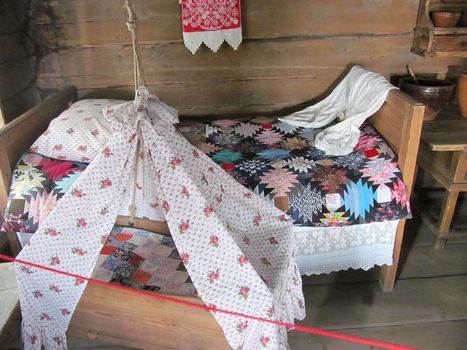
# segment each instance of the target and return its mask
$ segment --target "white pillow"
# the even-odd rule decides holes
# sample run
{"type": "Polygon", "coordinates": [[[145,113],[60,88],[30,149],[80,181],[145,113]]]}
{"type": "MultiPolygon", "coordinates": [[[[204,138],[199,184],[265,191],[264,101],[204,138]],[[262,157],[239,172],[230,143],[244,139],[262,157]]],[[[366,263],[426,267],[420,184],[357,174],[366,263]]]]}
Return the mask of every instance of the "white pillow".
{"type": "Polygon", "coordinates": [[[53,158],[72,161],[89,162],[102,150],[110,136],[111,132],[110,126],[105,120],[102,110],[106,107],[110,107],[127,101],[100,99],[90,99],[79,101],[70,106],[70,108],[61,113],[58,117],[52,120],[48,128],[31,147],[31,151],[53,158]]]}

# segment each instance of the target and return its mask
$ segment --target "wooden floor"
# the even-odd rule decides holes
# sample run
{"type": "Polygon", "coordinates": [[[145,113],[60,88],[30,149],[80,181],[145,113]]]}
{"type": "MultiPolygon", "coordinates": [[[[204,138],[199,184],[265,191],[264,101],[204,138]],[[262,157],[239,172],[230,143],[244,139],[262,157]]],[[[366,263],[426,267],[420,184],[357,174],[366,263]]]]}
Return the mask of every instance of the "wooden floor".
{"type": "MultiPolygon", "coordinates": [[[[405,244],[403,248],[402,269],[395,290],[391,293],[382,293],[377,283],[378,270],[337,272],[326,276],[305,277],[303,281],[307,304],[307,319],[301,324],[328,329],[363,337],[431,350],[467,350],[467,240],[450,240],[444,250],[437,251],[432,248],[433,236],[416,218],[408,222],[405,244]]],[[[364,350],[373,348],[305,334],[292,332],[288,338],[292,350],[364,350]]],[[[69,349],[109,349],[125,349],[80,339],[69,339],[69,349]]],[[[11,341],[7,348],[17,349],[19,341],[11,341]]]]}

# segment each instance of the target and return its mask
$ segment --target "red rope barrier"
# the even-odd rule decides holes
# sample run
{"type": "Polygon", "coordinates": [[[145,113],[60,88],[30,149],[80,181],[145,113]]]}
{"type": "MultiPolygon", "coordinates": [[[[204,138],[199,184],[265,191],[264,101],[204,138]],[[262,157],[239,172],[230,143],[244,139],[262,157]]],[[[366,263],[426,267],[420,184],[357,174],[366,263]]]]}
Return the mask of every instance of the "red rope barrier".
{"type": "Polygon", "coordinates": [[[56,273],[70,277],[83,279],[89,282],[115,289],[121,290],[146,296],[169,302],[180,304],[188,307],[217,312],[258,321],[264,322],[307,333],[336,339],[348,342],[357,343],[390,350],[420,350],[416,348],[387,343],[331,331],[298,325],[290,324],[277,321],[240,313],[232,311],[224,310],[183,300],[177,298],[142,290],[134,289],[90,278],[85,277],[59,270],[18,259],[13,258],[0,253],[0,258],[7,261],[14,262],[51,272],[56,273]]]}

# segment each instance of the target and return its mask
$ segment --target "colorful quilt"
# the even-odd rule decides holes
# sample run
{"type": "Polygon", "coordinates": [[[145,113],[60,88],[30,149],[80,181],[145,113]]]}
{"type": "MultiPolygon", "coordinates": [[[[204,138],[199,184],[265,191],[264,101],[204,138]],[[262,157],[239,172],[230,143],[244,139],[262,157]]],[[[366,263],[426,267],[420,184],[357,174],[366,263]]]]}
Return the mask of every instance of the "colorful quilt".
{"type": "MultiPolygon", "coordinates": [[[[209,122],[183,122],[178,128],[186,138],[215,161],[236,180],[266,200],[272,202],[276,196],[289,196],[289,214],[297,225],[318,227],[350,225],[410,218],[411,212],[404,184],[394,154],[387,144],[371,126],[364,124],[361,129],[361,137],[353,153],[347,156],[331,157],[313,147],[314,136],[322,129],[306,129],[297,127],[269,118],[257,118],[243,121],[226,119],[209,122]]],[[[26,153],[19,162],[13,176],[9,199],[2,227],[2,231],[34,232],[86,167],[87,163],[74,162],[52,159],[36,153],[26,153]]]]}
{"type": "Polygon", "coordinates": [[[411,215],[408,197],[394,153],[378,133],[368,124],[362,125],[360,139],[353,152],[347,156],[331,157],[314,147],[313,141],[317,133],[325,129],[307,129],[290,125],[272,118],[261,117],[243,121],[226,119],[204,123],[198,122],[186,122],[180,126],[180,130],[188,140],[208,155],[239,182],[270,202],[278,196],[288,196],[289,204],[288,214],[292,217],[295,225],[310,226],[340,226],[393,220],[407,218],[411,215]]]}
{"type": "Polygon", "coordinates": [[[115,226],[112,230],[106,243],[101,252],[92,277],[96,279],[138,289],[184,295],[197,295],[196,290],[179,255],[172,238],[152,233],[141,229],[123,228],[115,226]]]}

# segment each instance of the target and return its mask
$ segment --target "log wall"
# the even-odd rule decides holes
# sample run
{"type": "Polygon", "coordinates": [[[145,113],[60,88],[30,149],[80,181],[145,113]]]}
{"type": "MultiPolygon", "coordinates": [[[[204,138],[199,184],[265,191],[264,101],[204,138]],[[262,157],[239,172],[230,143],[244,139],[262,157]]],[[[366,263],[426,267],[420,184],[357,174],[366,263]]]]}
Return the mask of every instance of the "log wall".
{"type": "MultiPolygon", "coordinates": [[[[256,113],[287,111],[322,96],[351,64],[359,64],[387,76],[405,73],[405,65],[410,64],[416,72],[431,73],[443,76],[448,72],[456,75],[463,63],[461,59],[422,58],[410,53],[419,0],[242,0],[244,40],[237,52],[224,44],[216,55],[203,46],[194,56],[183,46],[179,5],[177,0],[134,0],[139,22],[139,31],[147,85],[151,90],[186,115],[256,113]]],[[[123,6],[123,0],[59,0],[32,0],[30,12],[30,28],[44,55],[41,60],[36,80],[41,87],[59,88],[72,84],[78,87],[81,95],[99,96],[99,91],[108,87],[119,87],[124,95],[131,96],[133,80],[130,40],[125,23],[127,14],[123,6]]]]}
{"type": "Polygon", "coordinates": [[[11,120],[26,110],[30,108],[40,100],[39,92],[34,85],[34,81],[36,73],[36,60],[34,46],[32,42],[26,34],[27,26],[28,2],[24,0],[2,0],[0,3],[0,112],[7,122],[11,120]]]}

